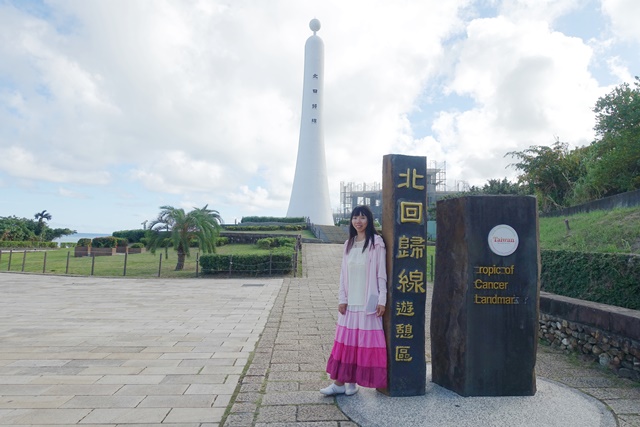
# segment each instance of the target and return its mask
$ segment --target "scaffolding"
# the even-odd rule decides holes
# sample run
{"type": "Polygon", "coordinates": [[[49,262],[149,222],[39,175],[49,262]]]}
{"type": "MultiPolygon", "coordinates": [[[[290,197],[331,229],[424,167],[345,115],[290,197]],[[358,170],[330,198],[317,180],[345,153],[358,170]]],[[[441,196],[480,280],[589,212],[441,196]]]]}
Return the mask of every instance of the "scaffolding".
{"type": "Polygon", "coordinates": [[[435,207],[437,201],[442,193],[446,193],[446,162],[439,163],[434,160],[429,162],[428,161],[426,181],[427,185],[427,207],[435,207]]]}
{"type": "Polygon", "coordinates": [[[468,182],[469,181],[457,180],[454,183],[454,192],[459,192],[457,193],[463,192],[467,192],[470,190],[470,186],[468,182]]]}
{"type": "Polygon", "coordinates": [[[447,191],[446,186],[446,161],[440,163],[434,160],[428,162],[427,171],[427,182],[431,181],[431,183],[434,192],[443,192],[447,191]]]}
{"type": "MultiPolygon", "coordinates": [[[[368,183],[340,182],[340,209],[338,215],[342,218],[348,218],[353,208],[359,205],[366,205],[370,206],[375,219],[381,220],[382,216],[382,186],[380,182],[368,183]]],[[[447,193],[446,184],[446,162],[429,161],[427,165],[426,179],[427,203],[428,207],[434,207],[438,199],[447,193]]]]}
{"type": "Polygon", "coordinates": [[[368,205],[371,209],[375,219],[380,220],[382,215],[382,188],[381,183],[358,183],[348,182],[350,183],[341,182],[340,200],[341,214],[343,218],[348,218],[354,207],[361,205],[368,205]]]}

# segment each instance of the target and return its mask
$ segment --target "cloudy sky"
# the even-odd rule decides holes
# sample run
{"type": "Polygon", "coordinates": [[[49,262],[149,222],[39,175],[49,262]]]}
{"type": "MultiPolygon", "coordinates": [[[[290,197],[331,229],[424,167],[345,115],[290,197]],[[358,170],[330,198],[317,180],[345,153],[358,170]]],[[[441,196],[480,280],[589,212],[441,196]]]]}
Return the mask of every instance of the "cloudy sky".
{"type": "Polygon", "coordinates": [[[140,228],[143,221],[155,219],[162,204],[190,209],[208,204],[229,224],[247,215],[285,216],[294,175],[300,123],[304,46],[311,18],[319,18],[325,47],[325,143],[332,208],[339,209],[340,182],[381,182],[382,156],[391,153],[427,156],[429,162],[446,163],[447,188],[453,189],[517,175],[506,152],[551,144],[558,138],[574,147],[590,144],[594,136],[592,108],[598,98],[640,72],[640,3],[636,0],[411,0],[401,1],[375,0],[204,0],[200,1],[124,0],[0,0],[0,216],[30,217],[45,209],[54,216],[49,226],[94,233],[140,228]]]}

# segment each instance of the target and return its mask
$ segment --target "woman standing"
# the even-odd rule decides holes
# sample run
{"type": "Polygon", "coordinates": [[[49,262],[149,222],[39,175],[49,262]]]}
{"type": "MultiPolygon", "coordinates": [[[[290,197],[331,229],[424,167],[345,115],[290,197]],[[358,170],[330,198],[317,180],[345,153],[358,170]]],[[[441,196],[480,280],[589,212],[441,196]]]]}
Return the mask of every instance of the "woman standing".
{"type": "Polygon", "coordinates": [[[373,388],[385,388],[387,384],[387,363],[386,346],[381,317],[385,311],[387,293],[386,252],[384,241],[376,232],[372,212],[368,206],[357,206],[352,210],[349,230],[350,238],[345,242],[342,261],[339,292],[338,319],[334,344],[327,365],[327,372],[334,382],[319,392],[328,396],[339,394],[354,395],[358,390],[358,385],[373,388]]]}

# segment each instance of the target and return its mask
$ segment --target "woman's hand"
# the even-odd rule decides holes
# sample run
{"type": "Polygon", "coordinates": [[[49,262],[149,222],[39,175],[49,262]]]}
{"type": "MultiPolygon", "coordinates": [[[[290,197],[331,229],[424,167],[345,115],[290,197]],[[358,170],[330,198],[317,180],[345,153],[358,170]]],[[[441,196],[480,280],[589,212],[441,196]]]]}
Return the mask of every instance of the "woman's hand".
{"type": "Polygon", "coordinates": [[[385,306],[383,305],[377,305],[376,311],[376,315],[379,317],[383,316],[385,311],[385,306]]]}
{"type": "Polygon", "coordinates": [[[344,315],[346,313],[347,305],[348,304],[340,304],[339,303],[338,308],[339,313],[344,315]]]}

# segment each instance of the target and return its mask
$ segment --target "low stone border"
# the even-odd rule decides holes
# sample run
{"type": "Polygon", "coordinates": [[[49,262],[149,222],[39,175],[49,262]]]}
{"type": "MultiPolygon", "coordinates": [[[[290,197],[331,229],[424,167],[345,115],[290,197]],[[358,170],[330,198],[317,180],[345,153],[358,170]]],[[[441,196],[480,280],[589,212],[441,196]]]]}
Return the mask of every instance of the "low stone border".
{"type": "Polygon", "coordinates": [[[598,363],[615,371],[618,376],[640,381],[640,311],[638,311],[541,292],[540,303],[539,336],[553,346],[569,352],[577,352],[588,356],[598,363]]]}

